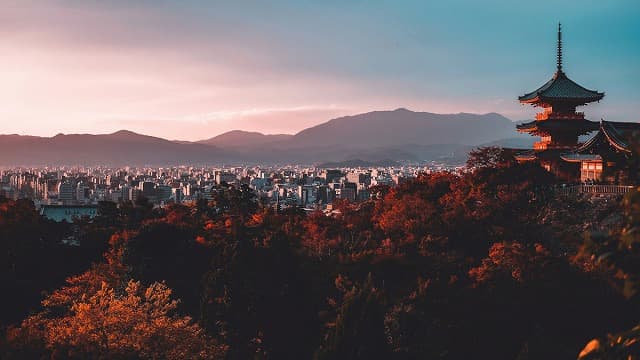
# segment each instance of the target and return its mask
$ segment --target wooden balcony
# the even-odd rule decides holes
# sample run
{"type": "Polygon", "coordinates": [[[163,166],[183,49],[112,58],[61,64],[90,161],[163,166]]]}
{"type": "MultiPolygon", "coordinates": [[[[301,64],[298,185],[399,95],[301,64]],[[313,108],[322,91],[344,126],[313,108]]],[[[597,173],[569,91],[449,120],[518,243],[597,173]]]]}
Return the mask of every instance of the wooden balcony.
{"type": "Polygon", "coordinates": [[[562,120],[584,120],[584,112],[566,113],[560,113],[548,112],[543,112],[536,114],[536,120],[540,121],[543,120],[553,119],[562,120]]]}
{"type": "Polygon", "coordinates": [[[535,142],[533,148],[534,146],[534,150],[543,150],[547,149],[548,144],[549,144],[548,142],[540,141],[539,142],[535,142]]]}
{"type": "Polygon", "coordinates": [[[559,149],[571,149],[575,146],[570,145],[553,143],[553,142],[546,140],[542,140],[544,141],[539,141],[534,143],[533,146],[534,150],[559,149]]]}

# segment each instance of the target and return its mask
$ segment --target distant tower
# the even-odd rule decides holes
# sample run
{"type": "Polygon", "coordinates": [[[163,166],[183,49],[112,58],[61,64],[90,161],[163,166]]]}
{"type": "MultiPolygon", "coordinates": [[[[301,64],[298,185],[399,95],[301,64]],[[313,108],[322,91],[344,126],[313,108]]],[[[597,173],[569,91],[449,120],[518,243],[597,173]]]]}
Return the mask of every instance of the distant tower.
{"type": "Polygon", "coordinates": [[[540,141],[534,144],[535,155],[521,156],[518,160],[532,160],[537,158],[548,169],[557,173],[554,169],[554,164],[562,151],[574,148],[578,143],[578,137],[598,129],[600,123],[586,120],[583,112],[577,112],[576,108],[602,99],[605,94],[596,91],[587,89],[568,78],[563,69],[562,34],[561,24],[558,24],[557,43],[557,70],[550,80],[536,90],[519,97],[520,102],[544,109],[536,115],[536,120],[516,126],[518,131],[540,137],[540,141]]]}

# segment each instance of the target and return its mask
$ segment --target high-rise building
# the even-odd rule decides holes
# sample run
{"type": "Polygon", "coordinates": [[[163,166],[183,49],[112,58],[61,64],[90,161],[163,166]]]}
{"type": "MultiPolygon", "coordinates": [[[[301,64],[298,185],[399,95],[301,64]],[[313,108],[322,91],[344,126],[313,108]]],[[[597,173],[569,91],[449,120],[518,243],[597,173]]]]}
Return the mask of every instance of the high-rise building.
{"type": "Polygon", "coordinates": [[[223,182],[229,183],[234,183],[237,179],[236,175],[232,173],[226,172],[216,172],[215,179],[216,184],[219,185],[223,182]]]}
{"type": "Polygon", "coordinates": [[[73,186],[70,182],[60,182],[58,186],[58,199],[64,203],[67,204],[73,202],[75,193],[75,190],[73,186]]]}
{"type": "Polygon", "coordinates": [[[80,202],[83,202],[86,198],[86,191],[87,189],[84,183],[80,182],[77,184],[76,191],[76,200],[80,202]]]}
{"type": "Polygon", "coordinates": [[[156,196],[158,201],[164,201],[169,200],[172,196],[172,187],[168,185],[157,185],[156,188],[156,196]]]}
{"type": "Polygon", "coordinates": [[[139,187],[142,192],[142,195],[148,198],[153,197],[155,194],[155,183],[150,181],[145,181],[140,183],[139,187]]]}

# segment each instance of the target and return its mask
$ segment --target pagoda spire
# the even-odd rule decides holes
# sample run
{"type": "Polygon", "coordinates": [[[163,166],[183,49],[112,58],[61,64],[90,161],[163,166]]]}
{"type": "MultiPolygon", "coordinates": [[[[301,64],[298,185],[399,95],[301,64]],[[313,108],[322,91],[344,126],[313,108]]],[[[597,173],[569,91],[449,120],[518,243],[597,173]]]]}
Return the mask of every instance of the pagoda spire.
{"type": "Polygon", "coordinates": [[[558,23],[558,29],[557,50],[557,70],[558,72],[562,72],[562,36],[561,23],[558,23]]]}

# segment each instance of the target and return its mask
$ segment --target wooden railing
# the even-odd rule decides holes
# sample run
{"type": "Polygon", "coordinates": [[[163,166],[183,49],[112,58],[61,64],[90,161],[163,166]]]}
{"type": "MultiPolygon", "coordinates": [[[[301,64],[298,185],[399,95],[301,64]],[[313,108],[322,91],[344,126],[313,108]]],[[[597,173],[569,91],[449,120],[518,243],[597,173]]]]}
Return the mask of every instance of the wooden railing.
{"type": "Polygon", "coordinates": [[[637,189],[637,186],[611,185],[570,185],[572,186],[557,187],[557,192],[560,194],[565,195],[581,193],[596,194],[624,194],[628,193],[637,189]]]}
{"type": "Polygon", "coordinates": [[[546,112],[537,113],[535,117],[537,121],[538,120],[546,120],[550,118],[556,119],[567,120],[580,120],[584,119],[584,112],[566,113],[560,113],[548,112],[544,111],[546,112]]]}

